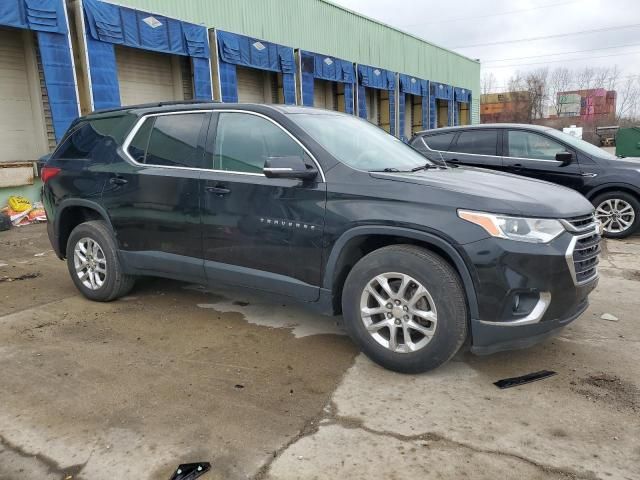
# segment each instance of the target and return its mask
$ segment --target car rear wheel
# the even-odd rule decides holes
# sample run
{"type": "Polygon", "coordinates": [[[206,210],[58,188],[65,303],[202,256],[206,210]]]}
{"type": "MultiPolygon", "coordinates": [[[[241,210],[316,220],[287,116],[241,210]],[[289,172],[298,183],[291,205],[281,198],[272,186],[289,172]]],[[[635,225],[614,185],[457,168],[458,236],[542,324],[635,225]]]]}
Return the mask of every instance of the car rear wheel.
{"type": "Polygon", "coordinates": [[[105,302],[114,300],[128,293],[134,285],[135,277],[124,274],[118,257],[116,244],[110,229],[104,221],[90,221],[78,225],[72,232],[68,239],[66,253],[68,269],[74,283],[80,292],[86,297],[92,300],[105,302]]]}
{"type": "Polygon", "coordinates": [[[624,238],[636,231],[640,222],[640,202],[633,196],[625,192],[615,191],[602,194],[595,198],[593,203],[596,208],[596,216],[603,226],[604,236],[608,238],[624,238]]]}
{"type": "Polygon", "coordinates": [[[417,373],[430,370],[448,361],[460,348],[467,336],[467,310],[464,292],[457,274],[445,260],[430,251],[410,245],[395,245],[377,250],[362,258],[353,268],[347,278],[342,297],[343,314],[347,331],[355,343],[375,362],[388,369],[405,373],[417,373]]]}

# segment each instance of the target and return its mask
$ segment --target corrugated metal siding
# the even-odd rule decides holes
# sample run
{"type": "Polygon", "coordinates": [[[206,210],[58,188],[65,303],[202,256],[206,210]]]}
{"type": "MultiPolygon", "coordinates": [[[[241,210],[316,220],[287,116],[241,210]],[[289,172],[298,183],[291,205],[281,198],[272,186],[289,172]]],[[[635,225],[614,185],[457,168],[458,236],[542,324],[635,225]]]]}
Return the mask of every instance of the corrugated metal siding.
{"type": "Polygon", "coordinates": [[[480,64],[468,58],[344,9],[324,0],[236,0],[232,2],[205,0],[178,1],[174,0],[109,0],[113,2],[178,18],[188,21],[256,37],[297,48],[324,53],[364,64],[372,65],[407,74],[472,90],[474,97],[479,98],[480,90],[480,64]]]}

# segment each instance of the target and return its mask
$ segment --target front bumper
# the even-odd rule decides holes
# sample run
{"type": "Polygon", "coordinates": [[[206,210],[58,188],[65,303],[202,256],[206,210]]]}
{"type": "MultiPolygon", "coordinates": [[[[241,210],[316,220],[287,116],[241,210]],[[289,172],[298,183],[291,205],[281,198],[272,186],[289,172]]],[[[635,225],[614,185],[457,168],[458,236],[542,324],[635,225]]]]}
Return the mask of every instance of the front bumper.
{"type": "Polygon", "coordinates": [[[597,271],[589,278],[576,280],[573,252],[576,246],[576,235],[566,232],[548,244],[535,244],[490,238],[464,245],[466,253],[475,267],[474,282],[477,294],[479,318],[471,320],[472,352],[479,354],[488,354],[500,351],[529,347],[556,333],[583,313],[588,308],[588,296],[598,283],[597,271]]]}

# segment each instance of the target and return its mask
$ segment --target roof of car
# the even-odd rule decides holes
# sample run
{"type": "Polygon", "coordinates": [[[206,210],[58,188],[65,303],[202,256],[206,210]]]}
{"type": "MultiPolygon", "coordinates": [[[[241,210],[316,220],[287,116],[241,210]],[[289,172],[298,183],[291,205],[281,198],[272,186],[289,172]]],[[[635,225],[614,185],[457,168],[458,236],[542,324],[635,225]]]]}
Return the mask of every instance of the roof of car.
{"type": "Polygon", "coordinates": [[[475,129],[492,129],[501,128],[499,129],[512,128],[525,129],[539,131],[545,131],[551,129],[550,127],[538,125],[528,124],[504,123],[487,123],[485,124],[468,125],[460,126],[446,127],[434,129],[418,131],[415,135],[429,134],[449,132],[449,131],[454,132],[462,130],[475,129]]]}
{"type": "Polygon", "coordinates": [[[144,115],[156,113],[176,112],[188,110],[209,110],[234,108],[258,112],[268,110],[273,110],[278,111],[284,114],[294,114],[305,113],[320,114],[324,113],[341,114],[339,112],[304,106],[273,104],[243,103],[225,103],[209,101],[202,101],[194,100],[192,101],[177,101],[163,102],[124,106],[108,109],[97,110],[87,115],[87,117],[120,115],[125,114],[144,115]]]}

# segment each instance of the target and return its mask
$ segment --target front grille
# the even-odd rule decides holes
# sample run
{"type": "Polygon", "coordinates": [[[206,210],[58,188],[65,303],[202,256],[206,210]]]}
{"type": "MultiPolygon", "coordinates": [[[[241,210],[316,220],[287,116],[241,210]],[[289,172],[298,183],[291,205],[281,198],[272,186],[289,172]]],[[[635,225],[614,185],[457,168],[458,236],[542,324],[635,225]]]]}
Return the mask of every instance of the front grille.
{"type": "Polygon", "coordinates": [[[579,285],[591,281],[598,275],[597,268],[599,261],[599,255],[601,251],[600,244],[601,237],[599,235],[597,223],[593,215],[565,219],[563,222],[567,228],[574,236],[567,253],[567,258],[574,282],[579,285]]]}
{"type": "Polygon", "coordinates": [[[568,230],[573,231],[582,231],[587,230],[591,228],[595,221],[594,215],[590,214],[581,216],[568,218],[563,221],[564,225],[568,227],[568,230]]]}

